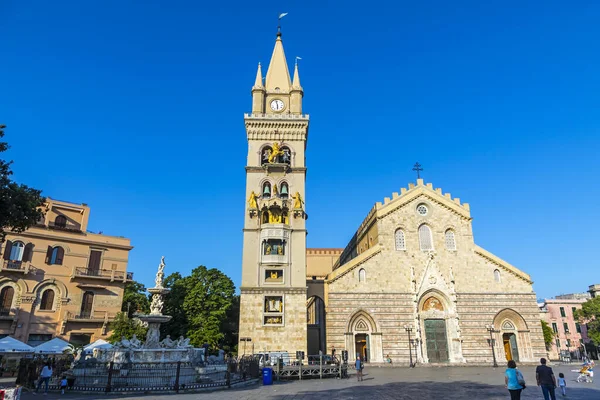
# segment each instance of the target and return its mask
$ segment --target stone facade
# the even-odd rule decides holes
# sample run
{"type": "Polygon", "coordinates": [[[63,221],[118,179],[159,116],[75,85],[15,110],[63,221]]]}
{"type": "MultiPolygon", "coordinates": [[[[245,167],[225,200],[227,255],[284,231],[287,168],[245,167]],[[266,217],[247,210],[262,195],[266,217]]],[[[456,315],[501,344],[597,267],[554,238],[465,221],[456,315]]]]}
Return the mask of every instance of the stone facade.
{"type": "Polygon", "coordinates": [[[478,246],[474,244],[469,206],[418,179],[417,184],[375,205],[324,281],[327,348],[348,349],[351,355],[361,355],[371,362],[382,362],[389,357],[394,362],[407,364],[411,356],[424,363],[485,363],[493,361],[488,327],[493,327],[495,354],[500,362],[512,358],[525,362],[533,362],[545,353],[538,308],[530,277],[521,271],[478,246]],[[409,348],[409,332],[413,343],[409,348]]]}
{"type": "Polygon", "coordinates": [[[242,353],[251,347],[256,351],[287,351],[291,353],[298,351],[306,351],[307,342],[306,303],[307,296],[306,273],[306,233],[304,205],[306,168],[305,163],[305,151],[308,132],[309,116],[302,114],[302,93],[297,64],[291,81],[280,33],[278,33],[264,84],[260,63],[252,91],[252,113],[244,115],[248,144],[248,154],[246,170],[246,210],[245,214],[239,335],[240,341],[238,348],[242,353]]]}
{"type": "Polygon", "coordinates": [[[83,344],[101,338],[106,339],[110,334],[110,322],[121,309],[124,286],[127,281],[133,279],[133,275],[127,272],[128,255],[132,247],[128,238],[89,233],[87,229],[90,208],[84,204],[76,204],[47,198],[45,206],[45,217],[36,225],[21,233],[9,233],[0,251],[3,257],[0,272],[0,335],[9,335],[35,346],[56,336],[73,343],[83,344]]]}

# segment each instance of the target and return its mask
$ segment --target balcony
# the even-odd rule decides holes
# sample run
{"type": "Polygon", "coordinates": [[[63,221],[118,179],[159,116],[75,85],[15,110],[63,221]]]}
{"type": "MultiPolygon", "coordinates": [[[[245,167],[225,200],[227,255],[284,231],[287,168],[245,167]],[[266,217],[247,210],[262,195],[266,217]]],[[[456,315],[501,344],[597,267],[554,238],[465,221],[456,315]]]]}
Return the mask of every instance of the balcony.
{"type": "Polygon", "coordinates": [[[16,309],[8,308],[0,308],[0,320],[15,320],[16,316],[16,309]]]}
{"type": "Polygon", "coordinates": [[[77,278],[83,278],[103,280],[110,281],[110,282],[117,281],[122,281],[124,282],[133,280],[133,272],[127,272],[123,271],[108,269],[99,269],[79,267],[74,267],[72,274],[72,279],[77,278]]]}
{"type": "Polygon", "coordinates": [[[0,267],[0,270],[4,272],[14,272],[26,274],[29,272],[30,267],[30,263],[20,261],[4,260],[0,267]]]}
{"type": "Polygon", "coordinates": [[[113,320],[115,316],[109,315],[107,311],[101,311],[87,312],[83,311],[83,312],[76,313],[66,312],[66,320],[70,322],[96,323],[106,323],[109,321],[113,320]]]}
{"type": "Polygon", "coordinates": [[[268,255],[262,255],[262,259],[261,260],[262,264],[275,264],[279,265],[288,263],[287,262],[287,255],[270,254],[268,255]]]}
{"type": "Polygon", "coordinates": [[[47,224],[50,229],[60,230],[64,231],[71,232],[81,233],[81,226],[78,224],[72,224],[68,223],[64,224],[56,224],[55,222],[51,221],[47,224]]]}

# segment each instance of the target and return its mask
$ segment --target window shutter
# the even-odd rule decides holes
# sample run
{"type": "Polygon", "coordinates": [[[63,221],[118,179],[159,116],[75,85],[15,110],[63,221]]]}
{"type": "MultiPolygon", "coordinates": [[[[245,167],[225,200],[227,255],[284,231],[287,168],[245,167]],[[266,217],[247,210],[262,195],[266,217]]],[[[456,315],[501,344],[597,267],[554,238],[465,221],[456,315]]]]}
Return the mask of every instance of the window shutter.
{"type": "Polygon", "coordinates": [[[43,293],[40,308],[42,310],[52,310],[55,296],[54,290],[50,289],[48,289],[43,293]]]}
{"type": "Polygon", "coordinates": [[[64,256],[64,250],[62,247],[58,246],[56,249],[57,253],[56,252],[55,264],[60,265],[62,265],[64,256]]]}
{"type": "Polygon", "coordinates": [[[34,246],[32,243],[28,243],[25,247],[23,256],[22,261],[25,262],[31,262],[32,260],[32,255],[34,246]]]}
{"type": "Polygon", "coordinates": [[[6,241],[4,256],[4,260],[8,260],[10,259],[10,255],[12,248],[12,242],[9,240],[6,241]]]}
{"type": "Polygon", "coordinates": [[[88,268],[91,271],[99,271],[100,267],[100,264],[101,252],[96,250],[91,250],[89,259],[88,268]]]}
{"type": "Polygon", "coordinates": [[[91,314],[93,304],[94,294],[95,293],[89,292],[85,292],[83,296],[81,311],[82,316],[87,316],[88,318],[91,314]]]}
{"type": "Polygon", "coordinates": [[[53,247],[52,246],[48,246],[47,251],[46,258],[45,262],[47,263],[45,264],[51,265],[51,260],[53,249],[53,247]]]}
{"type": "Polygon", "coordinates": [[[14,295],[14,288],[10,286],[5,286],[2,290],[0,294],[0,305],[2,309],[2,311],[7,311],[8,309],[9,311],[12,306],[12,302],[14,295]]]}

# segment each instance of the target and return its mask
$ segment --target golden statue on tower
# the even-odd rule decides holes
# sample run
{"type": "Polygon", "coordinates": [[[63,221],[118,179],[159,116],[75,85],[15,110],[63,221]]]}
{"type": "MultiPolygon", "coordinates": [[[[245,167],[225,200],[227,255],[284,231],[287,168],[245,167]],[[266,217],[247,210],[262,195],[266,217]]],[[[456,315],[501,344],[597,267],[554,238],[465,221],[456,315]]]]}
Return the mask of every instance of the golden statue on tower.
{"type": "Polygon", "coordinates": [[[279,143],[275,142],[273,144],[271,152],[268,157],[268,162],[273,164],[276,160],[277,162],[277,157],[284,155],[284,152],[282,151],[279,143]]]}

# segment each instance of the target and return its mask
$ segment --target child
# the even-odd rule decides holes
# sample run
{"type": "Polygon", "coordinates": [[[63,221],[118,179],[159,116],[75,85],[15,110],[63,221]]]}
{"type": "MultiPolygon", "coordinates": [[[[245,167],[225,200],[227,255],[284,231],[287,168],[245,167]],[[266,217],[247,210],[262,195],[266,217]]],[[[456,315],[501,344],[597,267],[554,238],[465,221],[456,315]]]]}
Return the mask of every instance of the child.
{"type": "Polygon", "coordinates": [[[60,383],[61,393],[61,394],[65,394],[65,391],[67,387],[67,381],[66,376],[62,376],[60,383]]]}
{"type": "Polygon", "coordinates": [[[564,396],[566,396],[566,381],[563,373],[559,373],[558,383],[562,394],[564,396]]]}

